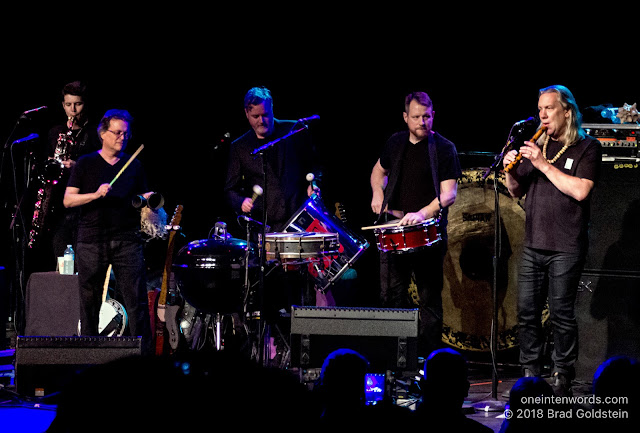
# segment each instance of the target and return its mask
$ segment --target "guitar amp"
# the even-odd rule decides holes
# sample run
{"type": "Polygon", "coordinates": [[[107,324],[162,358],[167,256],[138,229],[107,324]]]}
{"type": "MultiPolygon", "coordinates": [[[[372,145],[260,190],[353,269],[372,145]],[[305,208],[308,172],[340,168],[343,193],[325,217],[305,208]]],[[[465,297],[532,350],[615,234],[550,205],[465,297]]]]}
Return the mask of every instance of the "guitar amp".
{"type": "Polygon", "coordinates": [[[603,156],[616,157],[629,157],[633,158],[638,157],[638,139],[640,135],[640,125],[634,123],[630,124],[592,124],[584,123],[582,126],[587,134],[599,140],[601,144],[603,156]]]}
{"type": "Polygon", "coordinates": [[[352,308],[344,307],[305,307],[293,306],[291,314],[291,359],[293,367],[310,368],[321,367],[326,357],[335,350],[345,348],[353,349],[366,357],[370,364],[371,371],[416,371],[417,365],[418,309],[408,309],[352,308]]]}

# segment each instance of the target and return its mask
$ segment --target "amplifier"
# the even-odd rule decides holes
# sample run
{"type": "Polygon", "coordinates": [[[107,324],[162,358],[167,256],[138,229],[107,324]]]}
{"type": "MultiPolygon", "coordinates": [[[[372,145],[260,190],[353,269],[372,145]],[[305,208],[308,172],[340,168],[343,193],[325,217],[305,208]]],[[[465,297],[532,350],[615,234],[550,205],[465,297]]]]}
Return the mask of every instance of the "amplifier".
{"type": "Polygon", "coordinates": [[[16,386],[18,393],[30,397],[45,397],[62,390],[64,386],[76,374],[93,365],[102,364],[129,356],[141,356],[141,337],[96,337],[18,336],[16,343],[16,364],[15,368],[16,386]]]}
{"type": "Polygon", "coordinates": [[[597,139],[601,142],[603,156],[624,157],[638,157],[638,137],[640,134],[640,125],[636,124],[595,124],[584,123],[582,126],[588,134],[597,139]]]}
{"type": "Polygon", "coordinates": [[[291,319],[291,329],[292,365],[296,367],[311,368],[321,367],[327,355],[337,349],[348,348],[357,351],[368,359],[372,371],[401,370],[417,370],[418,309],[390,309],[334,307],[306,307],[292,306],[291,319]]]}

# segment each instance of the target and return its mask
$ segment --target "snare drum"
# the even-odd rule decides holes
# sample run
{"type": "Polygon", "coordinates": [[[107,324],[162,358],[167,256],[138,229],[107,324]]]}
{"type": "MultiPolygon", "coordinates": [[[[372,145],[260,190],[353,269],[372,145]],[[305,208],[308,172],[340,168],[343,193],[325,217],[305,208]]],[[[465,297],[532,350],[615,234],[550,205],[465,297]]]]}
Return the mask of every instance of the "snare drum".
{"type": "Polygon", "coordinates": [[[378,249],[383,252],[405,253],[415,251],[432,245],[441,240],[441,236],[438,232],[438,220],[433,218],[414,225],[400,226],[396,226],[384,228],[379,228],[374,230],[378,243],[378,249]]]}
{"type": "Polygon", "coordinates": [[[265,237],[265,248],[267,260],[276,260],[280,262],[284,265],[296,265],[322,259],[326,255],[332,255],[337,254],[340,246],[338,239],[338,235],[334,233],[324,233],[304,232],[294,233],[285,232],[281,233],[267,233],[265,237]]]}

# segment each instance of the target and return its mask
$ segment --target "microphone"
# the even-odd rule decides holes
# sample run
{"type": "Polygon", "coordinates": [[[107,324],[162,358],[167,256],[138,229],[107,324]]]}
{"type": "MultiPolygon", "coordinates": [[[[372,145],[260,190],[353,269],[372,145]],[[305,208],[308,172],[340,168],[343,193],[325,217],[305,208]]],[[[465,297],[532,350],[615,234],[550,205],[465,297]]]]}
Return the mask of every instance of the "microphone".
{"type": "Polygon", "coordinates": [[[522,120],[519,121],[514,124],[514,126],[528,126],[533,125],[537,122],[535,118],[533,117],[529,117],[528,119],[522,120]]]}
{"type": "MultiPolygon", "coordinates": [[[[18,144],[25,143],[35,140],[39,138],[39,135],[35,133],[33,133],[28,136],[14,141],[13,143],[12,141],[12,145],[18,144]]],[[[5,144],[5,148],[6,148],[8,144],[8,142],[6,146],[5,144]]]]}
{"type": "Polygon", "coordinates": [[[228,132],[226,132],[222,137],[218,143],[214,145],[213,150],[217,150],[228,141],[231,136],[232,135],[228,132]]]}
{"type": "Polygon", "coordinates": [[[298,120],[297,122],[306,124],[312,121],[319,120],[321,116],[317,115],[312,115],[312,116],[299,119],[298,120]]]}
{"type": "Polygon", "coordinates": [[[263,189],[258,185],[254,185],[253,190],[253,194],[251,199],[251,203],[253,204],[257,198],[263,194],[263,189]]]}
{"type": "Polygon", "coordinates": [[[49,108],[46,106],[42,106],[40,107],[24,111],[21,116],[25,116],[39,111],[49,108]]]}

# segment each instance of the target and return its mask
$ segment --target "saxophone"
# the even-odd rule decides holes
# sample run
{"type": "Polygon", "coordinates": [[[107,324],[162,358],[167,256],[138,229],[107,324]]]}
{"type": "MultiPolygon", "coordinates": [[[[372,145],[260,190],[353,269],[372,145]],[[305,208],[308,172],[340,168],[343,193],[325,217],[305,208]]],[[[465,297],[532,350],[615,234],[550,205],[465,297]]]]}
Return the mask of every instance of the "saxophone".
{"type": "Polygon", "coordinates": [[[40,237],[46,230],[46,219],[53,210],[51,204],[52,197],[56,188],[64,173],[64,167],[63,162],[71,158],[71,150],[74,144],[73,135],[73,129],[74,117],[69,116],[67,123],[68,128],[66,133],[60,133],[57,140],[52,159],[47,160],[42,171],[38,177],[40,184],[37,192],[28,244],[28,248],[33,248],[38,242],[40,237]]]}

